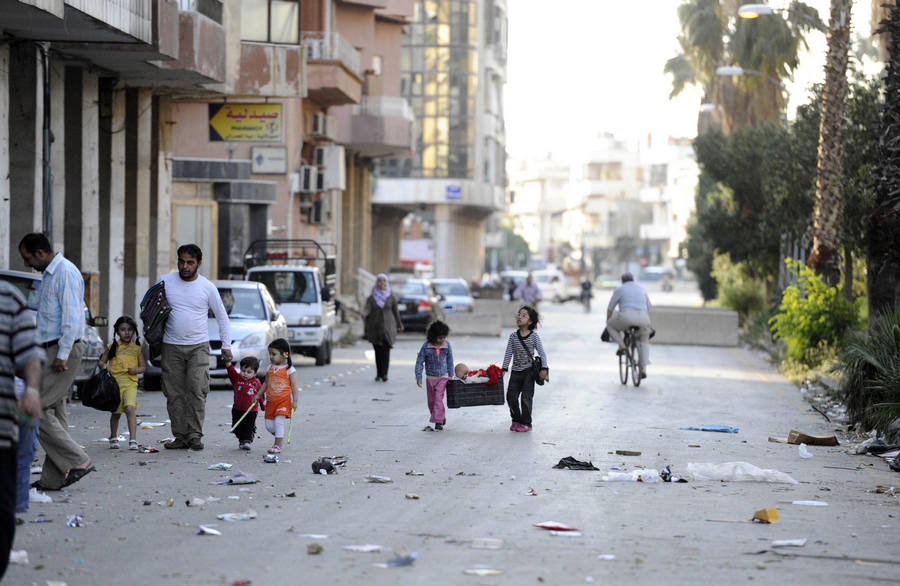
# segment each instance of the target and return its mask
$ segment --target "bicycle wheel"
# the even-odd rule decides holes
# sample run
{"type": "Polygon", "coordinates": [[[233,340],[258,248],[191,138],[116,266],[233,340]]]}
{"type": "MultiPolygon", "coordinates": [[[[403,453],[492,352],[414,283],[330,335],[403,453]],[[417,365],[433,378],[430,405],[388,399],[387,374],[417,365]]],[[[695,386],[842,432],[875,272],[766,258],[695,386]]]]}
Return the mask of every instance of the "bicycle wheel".
{"type": "MultiPolygon", "coordinates": [[[[625,352],[619,355],[618,354],[619,370],[620,380],[622,385],[627,385],[627,382],[629,370],[629,364],[628,360],[627,347],[625,352]]],[[[627,345],[627,338],[626,343],[627,345]]]]}
{"type": "Polygon", "coordinates": [[[632,383],[636,387],[640,386],[641,379],[639,361],[639,352],[637,346],[637,333],[634,331],[630,337],[630,341],[627,352],[629,359],[629,364],[631,372],[632,383]]]}

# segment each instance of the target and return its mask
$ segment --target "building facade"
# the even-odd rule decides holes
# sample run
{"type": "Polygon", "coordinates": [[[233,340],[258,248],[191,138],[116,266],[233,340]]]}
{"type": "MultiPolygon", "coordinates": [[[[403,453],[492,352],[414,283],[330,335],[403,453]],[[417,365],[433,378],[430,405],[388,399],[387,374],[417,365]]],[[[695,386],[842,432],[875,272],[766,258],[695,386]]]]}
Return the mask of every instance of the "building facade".
{"type": "Polygon", "coordinates": [[[502,95],[506,72],[506,3],[502,0],[416,0],[413,17],[404,36],[401,64],[401,94],[409,101],[416,121],[415,154],[405,157],[388,157],[378,160],[373,215],[377,231],[386,234],[398,234],[404,216],[412,211],[433,225],[434,274],[441,277],[479,278],[483,271],[485,252],[485,224],[492,215],[503,208],[506,184],[505,165],[505,133],[502,105],[502,95]]]}

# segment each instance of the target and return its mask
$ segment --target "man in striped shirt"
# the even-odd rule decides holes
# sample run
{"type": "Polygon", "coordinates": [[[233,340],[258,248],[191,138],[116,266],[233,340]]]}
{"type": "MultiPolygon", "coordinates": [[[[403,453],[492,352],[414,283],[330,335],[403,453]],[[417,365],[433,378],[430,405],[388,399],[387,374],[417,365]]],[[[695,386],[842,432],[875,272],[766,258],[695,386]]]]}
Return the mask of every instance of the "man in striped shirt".
{"type": "Polygon", "coordinates": [[[69,436],[65,405],[68,394],[80,365],[84,346],[80,339],[85,325],[84,310],[84,281],[79,269],[60,253],[54,253],[47,237],[40,233],[29,233],[19,243],[20,254],[27,265],[43,273],[37,316],[38,339],[47,354],[47,363],[42,374],[41,399],[42,420],[39,430],[39,441],[46,454],[40,479],[34,486],[42,490],[58,490],[79,480],[94,469],[87,452],[69,436]]]}
{"type": "Polygon", "coordinates": [[[0,580],[5,572],[15,531],[16,477],[17,458],[16,445],[19,433],[18,418],[36,420],[40,415],[40,398],[38,388],[40,383],[41,365],[45,355],[37,340],[34,321],[21,294],[5,281],[0,281],[0,580]],[[25,379],[26,387],[22,397],[16,398],[14,379],[16,374],[25,379]]]}

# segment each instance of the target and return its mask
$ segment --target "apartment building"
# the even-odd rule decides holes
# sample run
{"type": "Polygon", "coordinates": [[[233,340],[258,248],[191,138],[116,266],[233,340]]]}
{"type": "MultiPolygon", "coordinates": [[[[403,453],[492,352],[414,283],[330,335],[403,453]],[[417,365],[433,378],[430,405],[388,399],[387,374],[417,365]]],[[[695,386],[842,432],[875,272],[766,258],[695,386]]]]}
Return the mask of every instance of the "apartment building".
{"type": "Polygon", "coordinates": [[[506,73],[507,9],[505,0],[416,0],[414,14],[404,36],[401,66],[401,95],[409,100],[416,120],[414,154],[406,157],[389,157],[378,159],[373,211],[376,232],[390,235],[399,233],[404,215],[414,212],[433,226],[434,274],[441,277],[478,278],[483,271],[485,254],[485,225],[504,205],[506,185],[505,162],[506,155],[502,95],[506,73]]]}

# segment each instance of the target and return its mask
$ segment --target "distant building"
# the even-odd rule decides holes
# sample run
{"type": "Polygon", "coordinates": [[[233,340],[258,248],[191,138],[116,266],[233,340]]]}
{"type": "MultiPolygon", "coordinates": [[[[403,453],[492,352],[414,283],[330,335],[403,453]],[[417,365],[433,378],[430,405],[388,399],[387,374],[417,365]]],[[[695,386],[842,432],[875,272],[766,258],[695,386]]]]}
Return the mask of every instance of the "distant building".
{"type": "Polygon", "coordinates": [[[416,0],[414,15],[404,37],[401,70],[401,95],[409,100],[416,120],[415,152],[412,156],[378,158],[373,211],[373,230],[389,234],[399,234],[401,221],[406,214],[414,211],[433,225],[434,267],[436,276],[474,278],[482,274],[485,254],[485,224],[493,213],[502,209],[506,184],[505,167],[505,131],[502,104],[502,89],[506,73],[506,0],[460,0],[446,1],[416,0]]]}

